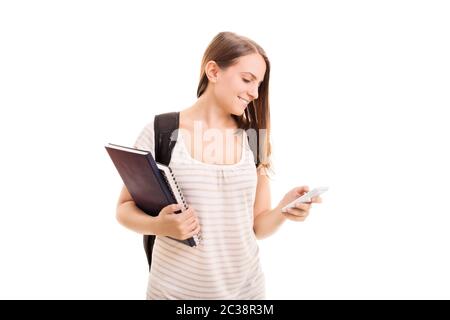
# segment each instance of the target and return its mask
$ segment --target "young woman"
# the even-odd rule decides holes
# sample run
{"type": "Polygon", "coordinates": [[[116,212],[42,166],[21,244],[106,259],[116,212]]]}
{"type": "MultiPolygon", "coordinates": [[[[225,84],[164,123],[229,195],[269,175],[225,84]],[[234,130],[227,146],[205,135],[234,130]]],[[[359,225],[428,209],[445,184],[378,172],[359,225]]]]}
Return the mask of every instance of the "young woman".
{"type": "MultiPolygon", "coordinates": [[[[179,208],[175,205],[166,206],[156,217],[149,216],[137,208],[126,188],[122,189],[117,208],[117,219],[122,225],[139,233],[156,235],[147,293],[147,299],[265,299],[264,276],[260,265],[257,240],[270,236],[285,220],[302,221],[309,215],[311,203],[301,204],[283,214],[280,209],[309,190],[306,186],[291,189],[276,206],[272,209],[268,173],[270,166],[270,144],[269,87],[270,63],[263,49],[254,41],[230,32],[221,32],[210,43],[204,54],[201,66],[201,74],[197,92],[197,101],[191,106],[181,111],[177,142],[173,150],[170,165],[180,185],[189,208],[180,214],[174,214],[179,208]],[[259,167],[248,140],[250,130],[259,134],[259,167]],[[189,247],[166,236],[178,239],[186,239],[200,232],[203,237],[198,247],[189,247]]],[[[154,131],[152,120],[144,129],[136,141],[135,147],[154,152],[154,131]]],[[[320,202],[321,198],[317,197],[310,202],[320,202]]]]}

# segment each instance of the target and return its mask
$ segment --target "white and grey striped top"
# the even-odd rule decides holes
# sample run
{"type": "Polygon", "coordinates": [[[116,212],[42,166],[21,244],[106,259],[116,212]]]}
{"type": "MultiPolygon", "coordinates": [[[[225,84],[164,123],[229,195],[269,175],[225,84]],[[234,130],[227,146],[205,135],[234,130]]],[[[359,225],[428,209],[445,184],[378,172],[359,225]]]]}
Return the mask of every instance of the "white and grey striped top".
{"type": "MultiPolygon", "coordinates": [[[[229,165],[206,164],[191,157],[185,145],[183,134],[179,132],[169,165],[172,169],[189,206],[195,209],[199,218],[203,240],[199,246],[192,248],[166,237],[156,237],[147,292],[147,299],[265,299],[265,285],[264,276],[260,265],[259,250],[253,228],[253,206],[255,197],[257,178],[253,155],[244,132],[242,156],[238,163],[229,165]]],[[[136,142],[135,147],[151,151],[154,155],[154,130],[152,121],[142,131],[136,142]]]]}

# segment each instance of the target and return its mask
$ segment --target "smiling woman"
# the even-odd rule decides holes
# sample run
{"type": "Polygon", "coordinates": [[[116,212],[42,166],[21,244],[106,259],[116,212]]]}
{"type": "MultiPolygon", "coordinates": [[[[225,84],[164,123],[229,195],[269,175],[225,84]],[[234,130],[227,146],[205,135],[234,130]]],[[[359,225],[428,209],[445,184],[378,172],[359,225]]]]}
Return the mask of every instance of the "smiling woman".
{"type": "MultiPolygon", "coordinates": [[[[124,186],[117,205],[117,219],[125,226],[144,235],[156,235],[153,249],[147,294],[147,299],[265,299],[265,279],[260,263],[257,239],[269,236],[286,220],[303,221],[309,213],[311,203],[303,203],[285,213],[280,209],[307,191],[308,187],[297,187],[288,192],[274,209],[271,205],[269,181],[266,173],[270,166],[270,117],[268,100],[270,64],[266,54],[260,46],[248,38],[229,32],[221,32],[210,43],[203,57],[196,101],[192,106],[171,115],[177,127],[176,142],[171,150],[170,166],[190,208],[179,214],[174,214],[178,209],[170,205],[164,208],[155,216],[148,216],[136,206],[127,189],[124,186]],[[197,247],[190,247],[172,239],[185,240],[201,231],[202,241],[197,247]],[[256,143],[251,144],[252,136],[256,136],[256,143]]],[[[155,139],[154,120],[143,129],[134,146],[155,153],[155,140],[159,145],[164,141],[155,139]]],[[[321,198],[315,198],[311,202],[319,202],[321,198]]],[[[167,114],[158,117],[168,119],[167,114]]]]}
{"type": "Polygon", "coordinates": [[[237,127],[243,129],[253,129],[257,132],[263,130],[262,140],[258,140],[258,152],[257,157],[261,157],[261,165],[265,168],[270,168],[270,118],[269,95],[270,62],[263,48],[251,39],[229,32],[221,32],[212,40],[203,57],[201,65],[200,80],[197,91],[198,102],[194,105],[201,109],[208,105],[216,104],[227,114],[225,118],[232,118],[230,127],[237,127]]]}

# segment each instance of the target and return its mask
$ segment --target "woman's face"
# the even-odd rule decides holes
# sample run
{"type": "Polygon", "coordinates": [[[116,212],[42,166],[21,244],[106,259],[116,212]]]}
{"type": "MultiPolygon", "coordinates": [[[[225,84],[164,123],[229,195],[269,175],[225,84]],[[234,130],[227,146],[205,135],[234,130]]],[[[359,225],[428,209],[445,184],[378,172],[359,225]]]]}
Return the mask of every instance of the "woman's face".
{"type": "Polygon", "coordinates": [[[214,92],[217,100],[221,107],[229,113],[239,116],[243,114],[247,106],[252,100],[256,100],[258,97],[258,88],[264,78],[266,67],[265,61],[261,55],[255,53],[240,57],[237,63],[224,70],[220,70],[217,75],[217,80],[214,87],[214,92]]]}

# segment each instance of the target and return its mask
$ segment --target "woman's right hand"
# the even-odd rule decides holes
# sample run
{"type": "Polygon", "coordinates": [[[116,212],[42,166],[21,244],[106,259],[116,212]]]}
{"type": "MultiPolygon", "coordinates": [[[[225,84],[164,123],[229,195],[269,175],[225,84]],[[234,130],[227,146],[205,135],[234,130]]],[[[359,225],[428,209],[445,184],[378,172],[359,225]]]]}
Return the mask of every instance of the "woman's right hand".
{"type": "Polygon", "coordinates": [[[176,204],[172,204],[167,206],[162,209],[157,217],[157,235],[162,236],[168,236],[179,240],[183,240],[187,239],[200,232],[200,226],[199,221],[197,215],[195,211],[192,207],[178,214],[174,213],[180,210],[180,205],[176,204]]]}

